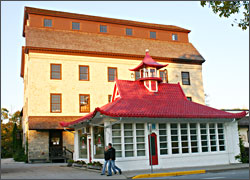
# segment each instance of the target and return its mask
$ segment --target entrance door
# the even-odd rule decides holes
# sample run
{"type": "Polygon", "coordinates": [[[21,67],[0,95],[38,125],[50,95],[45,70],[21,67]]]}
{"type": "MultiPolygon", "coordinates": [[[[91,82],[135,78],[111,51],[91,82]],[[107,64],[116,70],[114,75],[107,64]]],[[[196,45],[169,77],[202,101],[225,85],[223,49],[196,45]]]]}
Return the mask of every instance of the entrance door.
{"type": "Polygon", "coordinates": [[[62,159],[63,154],[63,150],[62,146],[63,148],[62,139],[62,131],[56,130],[50,130],[49,135],[49,155],[51,160],[56,159],[62,159]]]}
{"type": "Polygon", "coordinates": [[[154,133],[150,134],[152,135],[148,135],[149,151],[149,161],[150,165],[159,165],[158,164],[158,158],[157,143],[157,135],[154,133]],[[151,163],[151,154],[152,156],[152,164],[151,163]],[[150,141],[151,138],[151,142],[150,141]],[[151,145],[149,144],[151,143],[151,145]]]}
{"type": "Polygon", "coordinates": [[[88,153],[89,161],[90,163],[92,161],[92,157],[91,153],[92,155],[91,146],[91,139],[92,138],[88,137],[88,141],[89,149],[88,153]]]}

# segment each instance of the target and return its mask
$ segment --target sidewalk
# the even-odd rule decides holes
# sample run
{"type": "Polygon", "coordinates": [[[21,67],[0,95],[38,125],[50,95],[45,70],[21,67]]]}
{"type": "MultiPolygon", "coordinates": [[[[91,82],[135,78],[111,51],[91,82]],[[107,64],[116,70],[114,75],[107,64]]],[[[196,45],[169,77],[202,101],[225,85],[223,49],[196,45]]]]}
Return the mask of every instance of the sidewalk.
{"type": "Polygon", "coordinates": [[[231,170],[240,169],[249,169],[249,164],[244,164],[239,163],[235,164],[225,165],[207,166],[191,167],[179,168],[163,169],[153,170],[153,172],[152,174],[150,168],[149,170],[131,171],[124,171],[123,174],[125,176],[129,179],[145,178],[150,177],[154,177],[171,176],[175,176],[176,171],[177,173],[178,171],[179,175],[196,174],[210,172],[214,172],[231,170]],[[198,170],[202,170],[205,172],[200,171],[196,171],[198,170]]]}

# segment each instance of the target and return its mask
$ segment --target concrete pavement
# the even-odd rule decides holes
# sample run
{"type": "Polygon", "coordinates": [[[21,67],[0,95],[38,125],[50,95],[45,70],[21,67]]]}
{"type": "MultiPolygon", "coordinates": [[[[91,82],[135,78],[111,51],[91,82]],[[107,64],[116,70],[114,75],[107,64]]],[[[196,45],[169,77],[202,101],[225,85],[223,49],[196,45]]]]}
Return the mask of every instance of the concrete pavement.
{"type": "MultiPolygon", "coordinates": [[[[151,174],[151,170],[131,171],[123,171],[122,175],[104,176],[100,176],[100,171],[94,170],[90,170],[72,167],[67,167],[65,163],[46,163],[28,164],[20,162],[16,162],[11,159],[1,159],[1,179],[130,179],[138,175],[151,174]]],[[[156,173],[165,173],[182,172],[183,175],[185,175],[184,171],[189,171],[204,170],[207,172],[211,172],[231,170],[240,169],[248,169],[250,164],[232,164],[230,165],[204,166],[202,167],[190,167],[180,168],[164,169],[154,170],[152,174],[158,175],[156,173]]],[[[153,176],[156,177],[158,176],[153,176]]]]}

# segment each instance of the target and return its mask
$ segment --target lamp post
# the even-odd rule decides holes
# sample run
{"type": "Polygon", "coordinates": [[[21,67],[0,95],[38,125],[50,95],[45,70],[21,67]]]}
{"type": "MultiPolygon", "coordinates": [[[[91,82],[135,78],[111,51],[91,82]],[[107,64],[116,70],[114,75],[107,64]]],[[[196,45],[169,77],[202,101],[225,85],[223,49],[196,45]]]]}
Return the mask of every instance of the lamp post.
{"type": "Polygon", "coordinates": [[[152,124],[150,123],[148,124],[149,128],[149,140],[150,146],[149,144],[150,148],[150,155],[151,169],[151,173],[153,173],[153,169],[152,160],[152,149],[151,140],[152,128],[152,124]]]}

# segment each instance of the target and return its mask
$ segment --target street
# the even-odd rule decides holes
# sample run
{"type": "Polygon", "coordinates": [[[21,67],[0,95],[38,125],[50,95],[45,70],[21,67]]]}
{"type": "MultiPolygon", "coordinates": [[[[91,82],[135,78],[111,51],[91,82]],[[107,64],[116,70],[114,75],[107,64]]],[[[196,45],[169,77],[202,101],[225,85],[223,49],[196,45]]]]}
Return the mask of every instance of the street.
{"type": "Polygon", "coordinates": [[[230,170],[218,172],[210,172],[203,174],[186,175],[180,176],[173,176],[163,177],[147,178],[148,179],[249,179],[249,171],[248,169],[245,169],[241,170],[230,170]]]}

